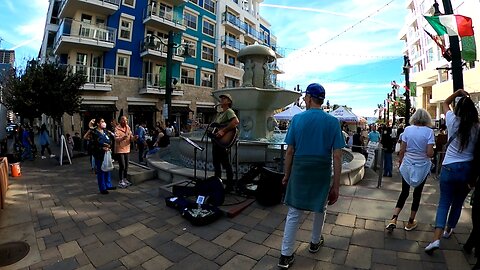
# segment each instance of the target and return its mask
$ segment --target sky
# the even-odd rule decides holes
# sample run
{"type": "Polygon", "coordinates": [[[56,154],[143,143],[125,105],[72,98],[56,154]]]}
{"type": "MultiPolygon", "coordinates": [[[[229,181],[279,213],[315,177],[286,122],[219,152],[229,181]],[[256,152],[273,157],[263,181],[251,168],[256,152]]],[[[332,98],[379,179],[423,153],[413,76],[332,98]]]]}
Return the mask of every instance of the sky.
{"type": "MultiPolygon", "coordinates": [[[[285,50],[285,58],[279,59],[279,66],[286,73],[279,75],[278,79],[285,83],[285,89],[292,89],[298,84],[303,91],[309,83],[316,82],[322,84],[326,90],[326,99],[332,104],[346,105],[352,108],[354,113],[361,116],[373,116],[378,104],[383,103],[391,89],[390,81],[394,80],[402,86],[404,79],[401,74],[403,63],[402,49],[405,43],[398,38],[398,34],[404,23],[404,19],[407,13],[404,0],[346,0],[324,1],[298,0],[264,0],[260,8],[260,13],[271,25],[271,33],[277,37],[277,47],[285,50]]],[[[48,0],[0,0],[0,31],[0,49],[15,49],[17,66],[29,59],[37,56],[43,36],[48,0]]]]}

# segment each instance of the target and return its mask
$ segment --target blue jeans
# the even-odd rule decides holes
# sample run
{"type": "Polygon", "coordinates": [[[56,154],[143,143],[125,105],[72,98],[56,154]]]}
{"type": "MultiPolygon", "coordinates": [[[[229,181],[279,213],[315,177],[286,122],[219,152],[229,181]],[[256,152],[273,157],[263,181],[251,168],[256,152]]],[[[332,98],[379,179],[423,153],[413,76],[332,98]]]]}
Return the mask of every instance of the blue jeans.
{"type": "Polygon", "coordinates": [[[95,159],[96,170],[97,180],[99,188],[100,191],[104,191],[112,187],[111,178],[111,172],[105,172],[101,170],[102,162],[102,160],[99,160],[95,159]]]}
{"type": "Polygon", "coordinates": [[[455,228],[457,224],[461,214],[463,203],[470,190],[468,187],[468,183],[472,167],[472,162],[460,162],[444,165],[443,164],[440,176],[440,197],[436,215],[435,227],[444,229],[446,225],[450,228],[455,228]],[[446,220],[448,215],[448,221],[446,220]]]}
{"type": "Polygon", "coordinates": [[[386,176],[391,176],[392,174],[393,168],[392,153],[386,153],[385,151],[384,156],[384,170],[383,175],[386,176]]]}
{"type": "MultiPolygon", "coordinates": [[[[288,210],[285,226],[283,239],[282,241],[281,254],[285,256],[291,256],[294,252],[294,247],[296,236],[300,223],[300,219],[304,211],[295,208],[290,206],[288,210]]],[[[323,229],[324,221],[326,213],[326,208],[323,213],[315,212],[311,240],[312,243],[319,243],[321,238],[321,233],[323,229]]]]}

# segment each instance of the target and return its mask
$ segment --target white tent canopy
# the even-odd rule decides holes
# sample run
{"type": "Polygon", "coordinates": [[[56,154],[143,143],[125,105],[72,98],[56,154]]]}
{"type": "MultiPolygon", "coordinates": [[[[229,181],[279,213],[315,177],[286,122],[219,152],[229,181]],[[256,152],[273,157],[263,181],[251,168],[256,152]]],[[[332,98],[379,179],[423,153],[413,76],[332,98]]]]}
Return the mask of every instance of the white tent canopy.
{"type": "Polygon", "coordinates": [[[274,115],[274,118],[277,120],[291,120],[293,117],[295,115],[304,111],[304,110],[299,107],[295,105],[292,106],[286,110],[274,115]]]}
{"type": "Polygon", "coordinates": [[[352,112],[346,108],[342,106],[340,106],[340,107],[330,113],[331,115],[335,117],[341,121],[346,122],[360,122],[360,117],[359,117],[352,112]]]}

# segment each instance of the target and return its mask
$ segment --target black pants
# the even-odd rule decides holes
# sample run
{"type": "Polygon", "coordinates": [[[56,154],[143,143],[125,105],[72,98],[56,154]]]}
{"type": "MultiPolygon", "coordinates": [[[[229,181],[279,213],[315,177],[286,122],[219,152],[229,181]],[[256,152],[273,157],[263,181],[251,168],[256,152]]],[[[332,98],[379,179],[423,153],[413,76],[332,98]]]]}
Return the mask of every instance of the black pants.
{"type": "MultiPolygon", "coordinates": [[[[407,198],[408,198],[410,190],[410,186],[402,177],[402,190],[400,194],[397,202],[396,207],[401,209],[403,208],[407,198]]],[[[413,200],[411,208],[411,211],[418,211],[421,197],[423,188],[426,181],[426,178],[420,185],[414,188],[413,196],[413,200]]]]}
{"type": "Polygon", "coordinates": [[[129,153],[119,153],[118,152],[117,157],[119,164],[119,180],[126,179],[127,177],[128,168],[129,160],[129,153]]]}
{"type": "Polygon", "coordinates": [[[144,157],[145,147],[144,143],[139,143],[137,144],[138,146],[138,154],[139,162],[143,162],[144,161],[144,157]]]}
{"type": "Polygon", "coordinates": [[[477,186],[475,191],[473,192],[475,193],[473,198],[472,209],[472,221],[473,227],[470,235],[465,245],[469,247],[470,248],[475,248],[475,255],[478,261],[478,259],[480,255],[480,234],[479,230],[480,222],[480,192],[477,192],[477,189],[480,189],[480,186],[477,186]]]}
{"type": "Polygon", "coordinates": [[[213,164],[215,172],[215,176],[220,178],[221,180],[222,172],[222,165],[225,170],[226,170],[227,180],[225,183],[228,186],[233,186],[233,170],[231,165],[229,161],[228,153],[228,149],[222,147],[217,145],[218,144],[213,143],[212,150],[212,154],[213,164]]]}
{"type": "Polygon", "coordinates": [[[45,150],[46,148],[50,156],[52,153],[50,147],[49,149],[49,144],[44,144],[46,145],[41,145],[41,155],[44,156],[45,152],[45,150]]]}

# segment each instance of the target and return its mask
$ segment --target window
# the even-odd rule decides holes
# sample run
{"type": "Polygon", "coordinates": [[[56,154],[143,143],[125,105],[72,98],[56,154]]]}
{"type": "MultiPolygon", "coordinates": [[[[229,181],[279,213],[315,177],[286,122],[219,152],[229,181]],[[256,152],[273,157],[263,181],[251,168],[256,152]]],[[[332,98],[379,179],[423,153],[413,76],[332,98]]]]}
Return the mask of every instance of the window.
{"type": "Polygon", "coordinates": [[[238,79],[228,78],[230,77],[225,77],[225,81],[226,83],[225,87],[229,88],[238,87],[239,87],[239,81],[238,79]]]}
{"type": "Polygon", "coordinates": [[[119,37],[119,39],[130,41],[131,41],[132,29],[133,21],[125,18],[120,18],[119,37]]]}
{"type": "Polygon", "coordinates": [[[205,34],[213,37],[214,36],[214,32],[215,26],[214,24],[207,20],[205,20],[204,19],[203,24],[202,32],[205,34]]]}
{"type": "Polygon", "coordinates": [[[193,69],[181,67],[181,83],[183,84],[187,84],[194,85],[195,83],[195,70],[193,69]]]}
{"type": "Polygon", "coordinates": [[[134,8],[135,8],[135,0],[123,0],[123,4],[124,6],[128,6],[134,8]]]}
{"type": "Polygon", "coordinates": [[[118,54],[117,57],[117,75],[122,76],[129,76],[129,64],[130,58],[128,55],[118,54]]]}
{"type": "Polygon", "coordinates": [[[77,72],[82,71],[85,75],[87,72],[87,54],[81,53],[77,53],[76,60],[76,70],[77,72]]]}
{"type": "Polygon", "coordinates": [[[173,19],[173,7],[165,4],[164,3],[160,3],[159,14],[159,16],[168,20],[172,21],[173,19]]]}
{"type": "Polygon", "coordinates": [[[213,0],[204,0],[204,9],[205,9],[213,13],[215,13],[215,1],[213,0]]]}
{"type": "Polygon", "coordinates": [[[183,37],[182,39],[182,43],[184,44],[188,44],[186,45],[188,48],[188,52],[190,56],[190,57],[195,58],[196,56],[196,49],[197,45],[195,40],[183,37]]]}
{"type": "Polygon", "coordinates": [[[236,57],[228,54],[225,54],[224,57],[224,63],[232,66],[236,66],[236,57]]]}
{"type": "Polygon", "coordinates": [[[212,63],[214,59],[213,55],[214,49],[211,47],[204,45],[202,45],[202,58],[203,60],[212,61],[212,63]]]}
{"type": "Polygon", "coordinates": [[[201,86],[208,87],[213,87],[213,73],[207,72],[201,72],[201,86]]]}
{"type": "Polygon", "coordinates": [[[193,3],[198,5],[198,0],[189,0],[189,2],[193,3]]]}
{"type": "Polygon", "coordinates": [[[187,12],[184,13],[184,17],[186,24],[186,26],[192,29],[196,30],[197,28],[197,16],[191,13],[187,12]]]}
{"type": "Polygon", "coordinates": [[[427,52],[427,63],[432,62],[434,58],[434,55],[433,48],[430,48],[427,52]]]}

